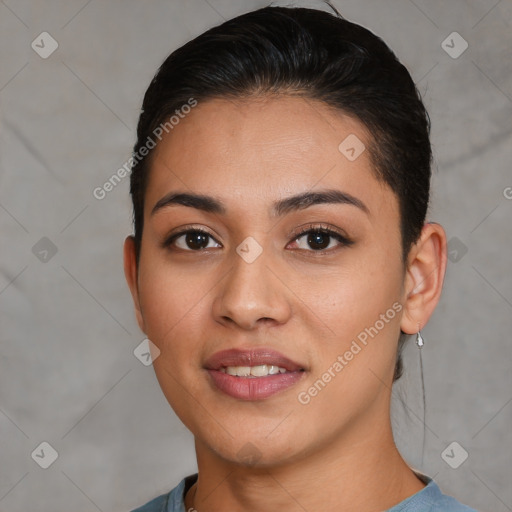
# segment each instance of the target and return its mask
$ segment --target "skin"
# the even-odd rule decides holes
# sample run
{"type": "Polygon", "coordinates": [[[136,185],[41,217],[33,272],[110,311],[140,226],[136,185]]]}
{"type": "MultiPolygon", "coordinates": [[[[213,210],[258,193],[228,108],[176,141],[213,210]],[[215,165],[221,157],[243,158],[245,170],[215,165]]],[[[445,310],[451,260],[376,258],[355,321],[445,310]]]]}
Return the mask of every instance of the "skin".
{"type": "Polygon", "coordinates": [[[351,162],[337,148],[350,133],[368,145],[369,134],[358,121],[313,100],[283,95],[231,101],[216,99],[199,104],[155,149],[145,200],[144,221],[140,261],[137,269],[133,238],[127,237],[124,248],[125,271],[140,328],[161,351],[153,365],[161,387],[171,407],[194,435],[199,472],[198,481],[186,495],[186,510],[213,511],[309,510],[375,512],[391,507],[425,487],[400,456],[393,439],[390,420],[391,387],[400,330],[412,334],[425,325],[439,300],[446,266],[446,235],[441,225],[426,223],[419,240],[412,248],[405,266],[402,261],[398,201],[391,189],[375,177],[367,150],[351,162]],[[300,383],[261,401],[237,400],[214,389],[204,368],[205,360],[217,351],[233,348],[270,347],[301,364],[305,371],[300,383]],[[311,386],[347,349],[360,332],[371,326],[397,301],[403,309],[305,406],[296,397],[311,386]],[[356,197],[366,205],[368,213],[350,204],[318,204],[274,218],[269,211],[274,201],[299,193],[335,188],[356,197]],[[179,191],[213,196],[224,204],[226,213],[209,213],[184,205],[170,205],[151,214],[153,207],[166,193],[179,191]],[[328,247],[318,252],[307,242],[308,236],[295,237],[296,231],[310,225],[328,224],[354,242],[345,246],[327,237],[328,247]],[[168,235],[187,225],[209,231],[208,248],[200,250],[186,245],[183,236],[168,247],[161,247],[168,235]],[[238,245],[250,235],[262,246],[261,256],[249,264],[235,252],[238,245]],[[256,462],[243,461],[238,453],[245,445],[258,454],[256,462]]]}

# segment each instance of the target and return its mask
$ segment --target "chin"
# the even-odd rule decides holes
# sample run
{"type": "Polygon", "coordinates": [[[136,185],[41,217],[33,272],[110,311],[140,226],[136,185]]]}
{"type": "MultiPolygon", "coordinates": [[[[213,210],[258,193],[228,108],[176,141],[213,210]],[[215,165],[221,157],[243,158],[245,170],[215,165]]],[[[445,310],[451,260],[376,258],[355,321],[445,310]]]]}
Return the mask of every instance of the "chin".
{"type": "Polygon", "coordinates": [[[230,464],[235,464],[241,467],[255,469],[259,468],[266,469],[282,465],[291,463],[301,458],[307,452],[307,447],[300,448],[299,443],[290,441],[283,433],[274,439],[269,438],[267,434],[246,433],[233,438],[224,436],[214,439],[207,439],[203,438],[202,444],[207,446],[219,457],[223,459],[230,464]]]}

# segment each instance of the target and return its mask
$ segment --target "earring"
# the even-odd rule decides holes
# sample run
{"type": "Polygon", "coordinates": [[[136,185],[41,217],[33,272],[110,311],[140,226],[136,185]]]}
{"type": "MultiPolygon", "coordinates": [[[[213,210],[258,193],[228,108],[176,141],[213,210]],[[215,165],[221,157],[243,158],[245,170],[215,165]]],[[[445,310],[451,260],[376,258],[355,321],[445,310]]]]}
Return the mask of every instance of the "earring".
{"type": "Polygon", "coordinates": [[[416,337],[416,343],[419,349],[421,349],[424,345],[424,340],[421,334],[420,330],[418,330],[416,337]]]}

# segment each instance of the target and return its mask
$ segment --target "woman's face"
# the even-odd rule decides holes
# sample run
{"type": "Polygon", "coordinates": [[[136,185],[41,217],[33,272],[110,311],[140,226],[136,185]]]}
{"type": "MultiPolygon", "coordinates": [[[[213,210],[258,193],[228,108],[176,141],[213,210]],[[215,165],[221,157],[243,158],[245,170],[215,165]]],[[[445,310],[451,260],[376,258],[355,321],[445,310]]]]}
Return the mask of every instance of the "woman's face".
{"type": "Polygon", "coordinates": [[[156,375],[168,402],[201,444],[224,460],[269,465],[295,460],[348,438],[363,439],[387,419],[404,295],[404,270],[401,259],[400,217],[397,198],[388,186],[377,180],[371,168],[367,147],[367,134],[361,123],[312,100],[285,96],[233,101],[217,99],[198,104],[156,147],[145,198],[144,225],[135,297],[140,326],[161,353],[154,361],[156,375]],[[211,198],[211,203],[169,201],[169,194],[191,194],[211,198]],[[270,370],[270,376],[236,376],[228,373],[247,374],[247,368],[233,368],[253,366],[252,373],[263,374],[270,370]],[[332,230],[335,235],[299,233],[320,228],[332,230]],[[331,191],[299,201],[285,201],[292,197],[331,191]],[[216,353],[237,348],[234,359],[216,353]],[[280,359],[272,350],[291,361],[280,359]]]}

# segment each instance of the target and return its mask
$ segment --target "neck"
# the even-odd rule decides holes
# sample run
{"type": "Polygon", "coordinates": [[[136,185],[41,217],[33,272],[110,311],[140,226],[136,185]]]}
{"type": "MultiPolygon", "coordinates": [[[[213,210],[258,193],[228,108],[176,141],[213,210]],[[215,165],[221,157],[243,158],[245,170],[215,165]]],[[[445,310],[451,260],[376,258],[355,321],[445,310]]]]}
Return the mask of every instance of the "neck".
{"type": "Polygon", "coordinates": [[[225,510],[236,512],[258,512],[262,510],[282,510],[290,512],[321,509],[325,512],[341,510],[363,512],[373,512],[390,508],[423,488],[425,484],[419,480],[400,455],[393,440],[391,426],[389,420],[385,428],[374,428],[380,423],[366,422],[367,427],[362,429],[360,425],[346,432],[322,448],[286,464],[258,467],[247,467],[222,458],[196,439],[196,450],[199,473],[197,482],[186,496],[186,510],[194,509],[198,512],[219,512],[225,510]]]}

